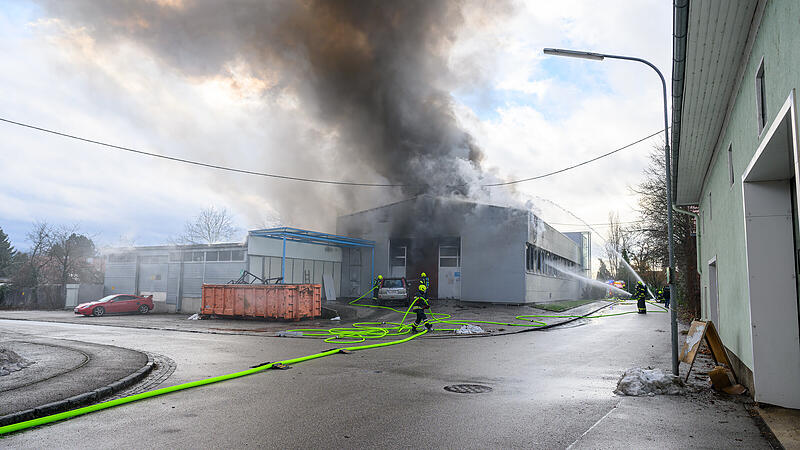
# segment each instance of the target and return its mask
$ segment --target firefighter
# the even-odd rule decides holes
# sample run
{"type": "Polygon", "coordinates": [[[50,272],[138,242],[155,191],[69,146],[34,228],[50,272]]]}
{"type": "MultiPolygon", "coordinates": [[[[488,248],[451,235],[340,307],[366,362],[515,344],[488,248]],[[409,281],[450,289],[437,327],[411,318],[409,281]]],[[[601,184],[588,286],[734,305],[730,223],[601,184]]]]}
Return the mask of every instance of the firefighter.
{"type": "Polygon", "coordinates": [[[429,278],[426,274],[425,272],[422,272],[419,280],[420,284],[425,286],[426,288],[426,294],[427,292],[427,291],[430,287],[429,282],[429,278]]]}
{"type": "Polygon", "coordinates": [[[665,301],[664,294],[664,290],[663,288],[659,288],[656,292],[656,302],[660,303],[664,303],[665,301]]]}
{"type": "Polygon", "coordinates": [[[662,292],[662,297],[664,301],[664,306],[669,309],[671,294],[670,287],[671,286],[667,285],[661,290],[662,292]]]}
{"type": "Polygon", "coordinates": [[[647,294],[647,290],[644,284],[640,281],[638,281],[635,287],[633,292],[632,299],[637,301],[638,314],[646,314],[646,305],[645,301],[647,294]]]}
{"type": "Polygon", "coordinates": [[[413,332],[417,333],[417,327],[424,322],[426,327],[429,332],[433,330],[432,325],[427,321],[427,317],[424,311],[430,308],[430,304],[427,295],[427,288],[424,284],[420,284],[418,288],[418,293],[414,300],[412,309],[416,314],[416,319],[412,327],[413,332]]]}
{"type": "Polygon", "coordinates": [[[374,280],[372,292],[372,299],[373,303],[378,303],[379,299],[378,298],[378,294],[383,282],[383,278],[382,275],[378,275],[374,280]]]}

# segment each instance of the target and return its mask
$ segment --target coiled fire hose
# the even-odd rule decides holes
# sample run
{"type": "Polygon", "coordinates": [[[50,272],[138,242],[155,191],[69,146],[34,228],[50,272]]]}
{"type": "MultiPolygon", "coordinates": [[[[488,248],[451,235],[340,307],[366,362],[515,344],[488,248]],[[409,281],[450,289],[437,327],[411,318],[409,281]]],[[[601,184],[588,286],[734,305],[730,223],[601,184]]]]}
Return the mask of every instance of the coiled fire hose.
{"type": "MultiPolygon", "coordinates": [[[[272,369],[283,367],[339,353],[346,353],[404,343],[427,333],[426,329],[412,334],[412,325],[404,322],[413,307],[414,301],[405,312],[390,307],[375,305],[358,305],[358,301],[371,292],[373,288],[351,302],[350,305],[388,309],[404,315],[400,322],[370,322],[356,323],[351,327],[344,327],[328,329],[299,329],[290,331],[301,331],[304,336],[325,337],[324,342],[346,344],[365,342],[368,339],[379,339],[385,337],[411,334],[401,339],[372,344],[337,348],[306,356],[274,362],[263,363],[246,370],[158,389],[38,418],[0,427],[0,436],[58,421],[64,420],[129,403],[174,392],[242,377],[272,369]]],[[[554,318],[607,317],[635,313],[636,310],[618,313],[595,315],[522,315],[516,316],[517,320],[529,322],[511,323],[490,321],[460,320],[452,320],[450,314],[429,312],[431,318],[426,321],[433,324],[461,325],[478,323],[485,324],[534,328],[548,326],[545,322],[534,320],[538,318],[554,318]]],[[[652,302],[648,302],[662,308],[666,312],[667,309],[652,302]]],[[[629,304],[621,301],[613,304],[629,304]]]]}

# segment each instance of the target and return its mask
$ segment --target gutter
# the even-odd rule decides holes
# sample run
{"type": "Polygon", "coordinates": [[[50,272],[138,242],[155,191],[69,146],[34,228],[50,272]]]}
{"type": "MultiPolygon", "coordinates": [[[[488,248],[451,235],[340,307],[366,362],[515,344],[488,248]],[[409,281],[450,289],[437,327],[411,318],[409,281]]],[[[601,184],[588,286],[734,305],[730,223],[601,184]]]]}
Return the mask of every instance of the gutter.
{"type": "MultiPolygon", "coordinates": [[[[673,19],[673,56],[672,79],[672,173],[672,203],[675,203],[677,196],[678,163],[680,154],[680,137],[683,101],[686,52],[689,8],[689,0],[674,0],[673,19]]],[[[680,210],[675,210],[679,212],[687,212],[680,210]]]]}
{"type": "Polygon", "coordinates": [[[674,211],[680,213],[692,216],[695,220],[696,236],[696,268],[698,274],[702,275],[701,256],[701,234],[700,219],[698,214],[685,210],[678,208],[673,202],[672,207],[674,211]]]}

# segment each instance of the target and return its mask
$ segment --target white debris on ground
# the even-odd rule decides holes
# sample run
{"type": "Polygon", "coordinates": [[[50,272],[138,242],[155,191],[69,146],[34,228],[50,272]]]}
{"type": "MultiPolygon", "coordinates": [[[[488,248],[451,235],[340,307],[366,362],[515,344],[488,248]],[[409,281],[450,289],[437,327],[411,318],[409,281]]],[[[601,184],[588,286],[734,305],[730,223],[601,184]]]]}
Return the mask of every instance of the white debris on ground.
{"type": "Polygon", "coordinates": [[[12,350],[0,348],[0,376],[4,376],[23,369],[35,363],[22,357],[12,350]]]}
{"type": "Polygon", "coordinates": [[[339,321],[341,320],[340,316],[336,316],[336,317],[329,319],[332,321],[339,321]]]}
{"type": "Polygon", "coordinates": [[[455,333],[460,335],[475,334],[482,334],[487,332],[479,326],[474,325],[470,324],[463,324],[461,328],[455,331],[455,333]]]}
{"type": "Polygon", "coordinates": [[[684,384],[680,377],[665,373],[659,369],[645,368],[633,368],[626,371],[618,381],[617,388],[614,392],[619,395],[636,396],[675,395],[679,395],[684,393],[684,384]]]}
{"type": "Polygon", "coordinates": [[[199,314],[196,313],[187,318],[187,320],[199,320],[199,314]]]}
{"type": "Polygon", "coordinates": [[[276,333],[276,336],[281,337],[302,337],[303,333],[299,331],[280,331],[276,333]]]}

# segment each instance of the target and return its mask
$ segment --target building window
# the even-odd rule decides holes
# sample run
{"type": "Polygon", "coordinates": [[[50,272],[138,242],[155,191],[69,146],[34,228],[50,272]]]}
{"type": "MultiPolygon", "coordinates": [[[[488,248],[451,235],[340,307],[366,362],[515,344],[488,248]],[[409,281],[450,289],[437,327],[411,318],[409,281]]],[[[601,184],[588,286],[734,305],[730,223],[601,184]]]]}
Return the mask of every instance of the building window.
{"type": "Polygon", "coordinates": [[[108,263],[128,263],[136,261],[136,255],[132,253],[128,253],[126,254],[110,254],[108,257],[108,263]]]}
{"type": "Polygon", "coordinates": [[[440,246],[440,267],[460,267],[460,248],[453,246],[440,246]]]}
{"type": "Polygon", "coordinates": [[[181,256],[180,252],[170,252],[169,257],[169,261],[172,262],[180,262],[181,260],[181,256]]]}
{"type": "Polygon", "coordinates": [[[235,250],[231,251],[231,260],[234,261],[244,261],[245,257],[245,252],[242,250],[235,250]]]}
{"type": "Polygon", "coordinates": [[[407,247],[405,246],[391,246],[390,249],[390,263],[391,267],[406,267],[407,247]]]}
{"type": "Polygon", "coordinates": [[[214,262],[218,261],[219,257],[219,252],[217,251],[207,251],[206,254],[206,261],[209,262],[214,262]]]}
{"type": "Polygon", "coordinates": [[[711,194],[709,191],[708,198],[708,202],[709,220],[710,222],[713,221],[713,217],[712,198],[711,194]]]}
{"type": "Polygon", "coordinates": [[[196,251],[192,252],[192,261],[195,262],[202,262],[204,259],[204,252],[202,251],[196,251]]]}
{"type": "Polygon", "coordinates": [[[731,186],[734,184],[734,170],[732,156],[732,143],[728,148],[727,155],[728,153],[728,162],[729,178],[729,182],[731,186]]]}
{"type": "Polygon", "coordinates": [[[756,93],[757,111],[758,131],[760,135],[766,124],[767,111],[766,108],[765,87],[764,70],[764,60],[762,59],[756,74],[756,93]]]}
{"type": "Polygon", "coordinates": [[[218,261],[231,261],[231,252],[232,251],[229,250],[225,251],[219,251],[218,254],[218,261]]]}

